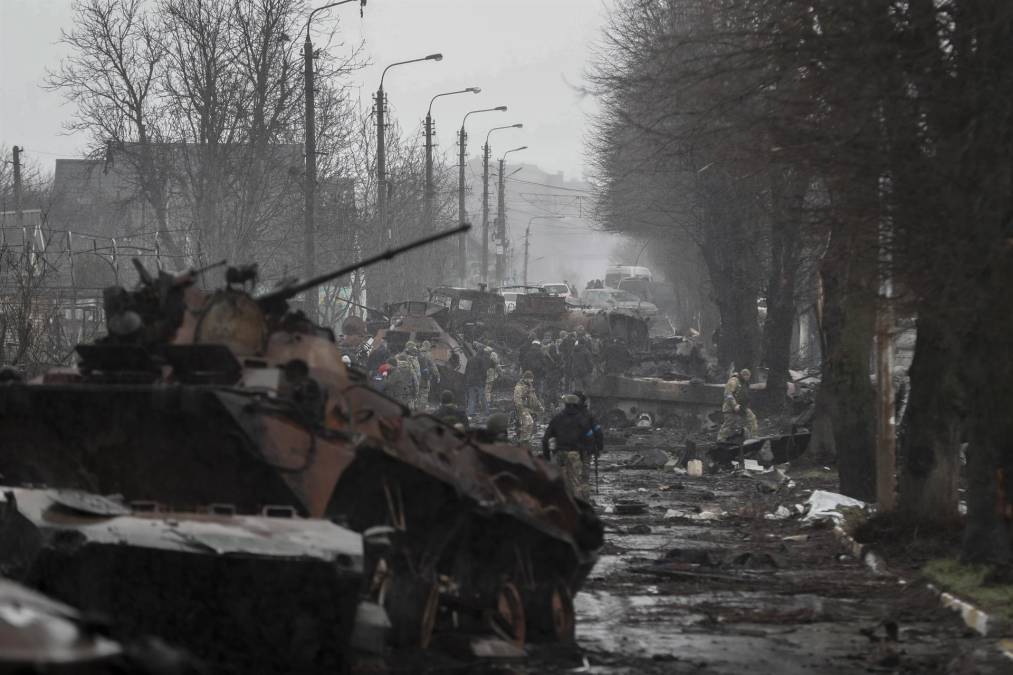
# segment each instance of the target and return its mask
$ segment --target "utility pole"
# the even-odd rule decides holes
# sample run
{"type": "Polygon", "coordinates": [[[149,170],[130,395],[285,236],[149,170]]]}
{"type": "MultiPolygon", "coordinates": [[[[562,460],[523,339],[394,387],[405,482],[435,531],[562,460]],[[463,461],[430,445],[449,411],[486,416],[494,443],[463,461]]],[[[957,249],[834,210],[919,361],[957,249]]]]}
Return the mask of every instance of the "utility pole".
{"type": "Polygon", "coordinates": [[[377,148],[376,152],[377,160],[377,184],[376,207],[383,244],[387,245],[391,240],[391,233],[388,227],[386,215],[386,198],[387,186],[385,160],[385,115],[386,97],[381,83],[376,95],[376,122],[377,148]]]}
{"type": "Polygon", "coordinates": [[[528,286],[528,274],[529,252],[530,230],[531,223],[529,222],[525,230],[524,247],[523,281],[524,286],[528,286]]]}
{"type": "MultiPolygon", "coordinates": [[[[304,112],[305,134],[304,219],[304,274],[307,279],[315,276],[315,219],[317,168],[315,125],[315,108],[314,57],[310,31],[311,23],[317,13],[334,7],[358,1],[360,5],[360,18],[367,0],[340,0],[317,8],[311,11],[305,26],[305,38],[303,50],[304,62],[304,112]]],[[[316,323],[318,315],[319,296],[317,288],[307,291],[303,304],[303,310],[309,320],[316,323]]]]}
{"type": "Polygon", "coordinates": [[[425,234],[429,233],[434,230],[433,215],[434,187],[433,182],[433,123],[431,109],[427,114],[425,120],[425,173],[424,206],[423,210],[425,234]]]}
{"type": "MultiPolygon", "coordinates": [[[[388,188],[386,170],[385,128],[386,96],[384,90],[384,78],[389,70],[397,66],[424,61],[442,61],[442,54],[436,53],[424,57],[396,62],[386,66],[382,72],[375,99],[377,148],[376,149],[376,168],[377,178],[376,209],[380,234],[383,248],[389,248],[393,240],[392,225],[388,216],[388,188]]],[[[386,280],[381,284],[373,284],[372,288],[378,291],[381,300],[388,301],[387,295],[392,286],[386,280]]],[[[373,279],[383,275],[382,271],[380,275],[373,275],[373,279]]]]}
{"type": "MultiPolygon", "coordinates": [[[[458,207],[459,225],[463,226],[467,220],[467,215],[465,209],[465,166],[467,135],[463,122],[459,134],[459,168],[458,207]]],[[[463,287],[466,283],[467,271],[466,250],[467,234],[461,234],[458,241],[458,254],[457,267],[459,280],[463,287]]]]}
{"type": "MultiPolygon", "coordinates": [[[[317,178],[317,162],[316,153],[313,48],[308,23],[304,45],[305,146],[304,225],[304,278],[309,279],[316,275],[315,266],[315,198],[317,178]]],[[[315,323],[317,319],[318,301],[313,301],[319,296],[316,288],[307,290],[303,304],[303,310],[309,320],[315,323]]]]}
{"type": "Polygon", "coordinates": [[[497,214],[496,223],[497,227],[496,236],[496,261],[495,272],[497,287],[502,287],[504,282],[504,261],[506,241],[504,189],[505,181],[504,177],[505,159],[501,158],[499,161],[499,167],[497,205],[497,214]]]}
{"type": "Polygon", "coordinates": [[[497,227],[496,238],[497,242],[496,255],[496,280],[499,287],[503,286],[506,267],[507,236],[505,202],[505,158],[511,153],[527,149],[527,146],[521,146],[505,152],[499,161],[498,194],[498,215],[496,221],[497,227]]]}
{"type": "Polygon", "coordinates": [[[23,147],[14,146],[12,150],[13,154],[14,201],[17,223],[18,228],[24,228],[24,217],[22,205],[22,191],[21,154],[24,150],[23,147]]]}
{"type": "Polygon", "coordinates": [[[482,214],[482,236],[481,277],[483,283],[487,283],[488,279],[489,212],[489,205],[488,201],[489,191],[489,170],[490,148],[488,138],[483,149],[483,185],[482,214]]]}

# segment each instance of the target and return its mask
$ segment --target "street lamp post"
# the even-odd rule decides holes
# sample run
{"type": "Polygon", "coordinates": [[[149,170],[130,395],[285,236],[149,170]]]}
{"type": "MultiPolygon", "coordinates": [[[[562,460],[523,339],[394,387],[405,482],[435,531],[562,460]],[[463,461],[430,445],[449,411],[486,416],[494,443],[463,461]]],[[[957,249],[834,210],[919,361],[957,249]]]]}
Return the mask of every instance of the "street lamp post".
{"type": "Polygon", "coordinates": [[[498,204],[496,226],[496,261],[495,274],[498,287],[502,287],[504,282],[505,260],[507,242],[506,237],[505,185],[505,157],[511,153],[527,149],[527,146],[521,146],[505,152],[499,160],[498,193],[498,204]]]}
{"type": "MultiPolygon", "coordinates": [[[[317,13],[330,8],[353,2],[360,2],[360,15],[367,0],[342,0],[313,9],[306,22],[303,52],[304,64],[305,161],[304,192],[305,203],[304,210],[304,275],[307,279],[315,276],[315,215],[317,170],[316,153],[313,49],[310,32],[310,24],[317,13]]],[[[315,322],[317,318],[318,303],[310,299],[317,297],[317,291],[308,291],[303,306],[304,312],[309,320],[315,322]]]]}
{"type": "Polygon", "coordinates": [[[489,170],[490,150],[489,139],[492,133],[499,130],[524,127],[522,123],[495,127],[489,130],[483,150],[483,198],[482,207],[483,211],[482,230],[482,237],[481,277],[485,284],[488,280],[489,208],[488,198],[489,188],[489,170]]]}
{"type": "Polygon", "coordinates": [[[376,153],[377,190],[376,207],[380,233],[384,244],[389,246],[393,239],[393,233],[387,215],[387,184],[385,158],[385,117],[386,99],[383,86],[384,78],[389,70],[397,66],[425,61],[441,61],[443,57],[439,52],[422,57],[393,63],[387,66],[382,72],[379,86],[376,95],[377,146],[376,153]]]}
{"type": "Polygon", "coordinates": [[[531,224],[533,221],[543,219],[547,220],[560,219],[564,218],[561,216],[535,216],[530,218],[527,226],[525,230],[524,257],[523,276],[523,285],[528,286],[528,274],[529,252],[529,248],[531,224]]]}
{"type": "MultiPolygon", "coordinates": [[[[468,116],[473,114],[496,111],[507,111],[507,106],[498,106],[496,107],[470,111],[464,117],[459,133],[459,208],[458,212],[459,220],[459,225],[464,225],[467,219],[465,203],[465,164],[467,133],[465,127],[468,116]]],[[[467,234],[461,234],[459,239],[458,262],[458,274],[462,287],[466,282],[467,272],[466,249],[467,234]]]]}
{"type": "Polygon", "coordinates": [[[424,207],[424,222],[428,232],[434,231],[433,214],[434,188],[433,173],[433,122],[431,112],[433,104],[437,98],[464,93],[480,93],[481,89],[477,87],[469,87],[465,89],[437,94],[431,99],[425,120],[425,145],[426,155],[425,178],[424,207]]]}

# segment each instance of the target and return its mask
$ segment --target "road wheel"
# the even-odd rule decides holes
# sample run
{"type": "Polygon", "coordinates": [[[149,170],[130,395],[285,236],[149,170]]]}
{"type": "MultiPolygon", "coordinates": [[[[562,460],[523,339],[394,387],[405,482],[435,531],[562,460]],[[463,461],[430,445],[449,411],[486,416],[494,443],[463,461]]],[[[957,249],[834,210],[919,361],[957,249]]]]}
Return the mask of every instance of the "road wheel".
{"type": "Polygon", "coordinates": [[[568,586],[562,582],[556,582],[547,586],[540,586],[529,598],[528,609],[529,623],[533,637],[539,641],[565,643],[572,643],[575,639],[575,612],[573,598],[568,586]]]}
{"type": "Polygon", "coordinates": [[[382,584],[379,594],[379,602],[385,609],[392,624],[391,641],[394,647],[408,647],[427,648],[432,638],[437,618],[439,605],[439,591],[436,583],[405,573],[387,574],[382,584]]]}
{"type": "Polygon", "coordinates": [[[520,592],[512,582],[506,581],[500,585],[495,598],[495,604],[489,615],[489,626],[495,634],[519,647],[523,647],[525,643],[527,626],[525,608],[520,592]]]}

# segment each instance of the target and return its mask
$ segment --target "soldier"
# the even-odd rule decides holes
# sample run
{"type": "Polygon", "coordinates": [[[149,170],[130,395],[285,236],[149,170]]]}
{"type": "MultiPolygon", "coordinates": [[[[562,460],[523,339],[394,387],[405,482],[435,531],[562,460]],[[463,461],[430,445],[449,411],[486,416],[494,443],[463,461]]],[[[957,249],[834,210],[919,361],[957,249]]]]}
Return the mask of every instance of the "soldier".
{"type": "Polygon", "coordinates": [[[449,425],[467,430],[468,426],[468,418],[464,411],[455,404],[453,392],[449,390],[444,390],[441,394],[440,398],[441,406],[432,414],[438,419],[449,425]]]}
{"type": "Polygon", "coordinates": [[[411,407],[418,395],[418,379],[412,366],[406,358],[399,355],[395,366],[389,373],[387,377],[386,390],[387,395],[407,406],[411,407]]]}
{"type": "Polygon", "coordinates": [[[485,412],[489,412],[488,411],[492,401],[492,392],[495,381],[499,378],[501,369],[500,362],[498,355],[491,347],[486,346],[484,352],[487,359],[487,366],[485,386],[485,412]]]}
{"type": "Polygon", "coordinates": [[[382,341],[370,351],[366,361],[366,371],[372,374],[391,357],[390,351],[386,341],[382,341]]]}
{"type": "Polygon", "coordinates": [[[534,386],[534,374],[528,369],[514,388],[513,399],[517,414],[519,427],[518,443],[522,445],[529,445],[534,432],[535,423],[533,413],[543,411],[542,405],[536,394],[534,386]]]}
{"type": "MultiPolygon", "coordinates": [[[[421,367],[419,359],[419,353],[417,345],[414,341],[409,340],[406,343],[404,350],[399,356],[404,356],[406,361],[408,362],[414,373],[417,380],[421,385],[421,367]]],[[[413,402],[413,407],[415,406],[415,402],[413,402]]]]}
{"type": "Polygon", "coordinates": [[[540,391],[540,397],[544,400],[556,400],[561,390],[561,384],[562,372],[560,358],[556,344],[547,333],[542,346],[544,361],[544,374],[540,391]]]}
{"type": "Polygon", "coordinates": [[[423,410],[428,409],[430,393],[432,385],[439,385],[441,381],[439,371],[431,355],[431,344],[427,339],[422,343],[418,358],[420,367],[421,375],[418,407],[423,410]]]}
{"type": "Polygon", "coordinates": [[[559,342],[557,348],[560,355],[560,361],[562,369],[562,375],[561,382],[564,390],[571,388],[572,372],[571,373],[572,357],[575,341],[573,334],[561,330],[559,342]]]}
{"type": "Polygon", "coordinates": [[[591,429],[594,448],[594,458],[596,460],[604,450],[604,435],[603,430],[592,413],[588,405],[586,394],[580,390],[573,392],[578,398],[580,406],[586,416],[589,425],[591,429]]]}
{"type": "Polygon", "coordinates": [[[758,422],[756,416],[749,407],[749,382],[751,378],[751,372],[747,369],[742,369],[739,373],[733,374],[725,385],[722,411],[724,419],[717,436],[717,441],[727,441],[733,437],[741,431],[745,438],[752,438],[758,434],[758,422]]]}
{"type": "Polygon", "coordinates": [[[573,348],[571,359],[571,380],[575,387],[579,389],[587,389],[593,378],[594,372],[594,359],[585,338],[576,342],[573,348]]]}
{"type": "Polygon", "coordinates": [[[505,443],[509,442],[508,433],[509,420],[505,414],[501,413],[497,413],[490,416],[487,421],[484,429],[474,429],[472,433],[475,439],[481,442],[488,443],[505,443]]]}
{"type": "Polygon", "coordinates": [[[483,350],[477,350],[475,354],[468,358],[464,375],[467,397],[466,402],[468,416],[476,415],[480,408],[485,410],[484,396],[487,368],[483,350]]]}
{"type": "Polygon", "coordinates": [[[589,465],[592,458],[598,456],[598,447],[594,440],[594,432],[589,414],[581,406],[579,397],[574,394],[563,395],[564,408],[550,421],[542,440],[542,452],[545,459],[553,461],[560,466],[568,489],[573,496],[586,500],[588,496],[589,465]]]}

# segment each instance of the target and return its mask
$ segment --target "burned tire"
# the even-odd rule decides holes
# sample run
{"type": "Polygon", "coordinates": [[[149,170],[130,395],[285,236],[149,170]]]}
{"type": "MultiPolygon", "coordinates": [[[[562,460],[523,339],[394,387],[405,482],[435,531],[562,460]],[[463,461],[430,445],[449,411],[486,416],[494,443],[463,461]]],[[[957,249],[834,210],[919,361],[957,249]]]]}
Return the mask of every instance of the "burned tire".
{"type": "Polygon", "coordinates": [[[493,633],[519,647],[523,647],[527,637],[527,620],[524,603],[521,594],[516,585],[508,581],[501,583],[496,593],[494,607],[489,611],[487,619],[489,626],[493,633]]]}
{"type": "Polygon", "coordinates": [[[432,638],[438,613],[439,601],[438,587],[436,583],[408,574],[392,574],[386,578],[380,591],[380,602],[386,611],[392,624],[391,635],[392,646],[399,647],[427,648],[432,638]]]}
{"type": "Polygon", "coordinates": [[[540,586],[529,595],[527,605],[528,628],[532,639],[539,642],[572,643],[575,639],[575,611],[572,593],[565,583],[559,581],[554,583],[540,586]]]}

